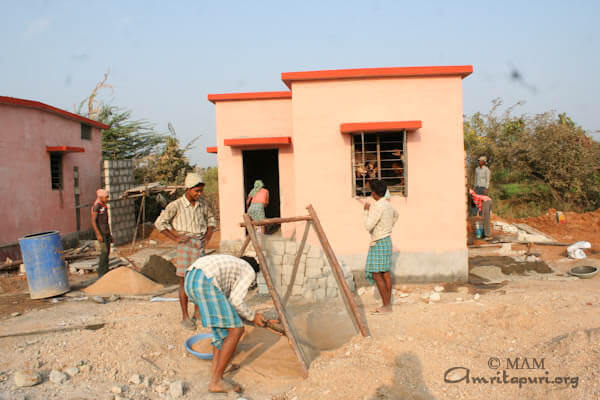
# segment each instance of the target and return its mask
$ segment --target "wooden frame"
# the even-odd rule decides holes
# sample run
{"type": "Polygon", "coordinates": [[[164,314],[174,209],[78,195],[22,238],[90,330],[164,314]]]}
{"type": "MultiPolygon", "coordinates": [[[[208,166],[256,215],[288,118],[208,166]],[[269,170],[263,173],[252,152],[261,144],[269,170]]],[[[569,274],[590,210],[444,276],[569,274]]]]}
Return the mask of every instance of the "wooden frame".
{"type": "Polygon", "coordinates": [[[260,221],[252,221],[248,214],[243,215],[244,222],[239,225],[247,229],[248,234],[240,250],[239,257],[243,255],[251,241],[259,261],[260,268],[287,338],[301,365],[304,376],[307,377],[309,363],[301,347],[299,347],[294,328],[290,325],[288,316],[285,307],[290,296],[302,255],[311,226],[313,227],[336,279],[344,303],[356,329],[365,337],[369,336],[367,328],[360,316],[356,303],[344,278],[343,272],[331,247],[315,210],[311,204],[307,208],[309,215],[289,218],[273,218],[260,221]],[[261,246],[258,240],[254,227],[275,224],[301,221],[307,221],[302,239],[298,248],[294,264],[290,283],[282,301],[274,286],[272,278],[261,246]]]}

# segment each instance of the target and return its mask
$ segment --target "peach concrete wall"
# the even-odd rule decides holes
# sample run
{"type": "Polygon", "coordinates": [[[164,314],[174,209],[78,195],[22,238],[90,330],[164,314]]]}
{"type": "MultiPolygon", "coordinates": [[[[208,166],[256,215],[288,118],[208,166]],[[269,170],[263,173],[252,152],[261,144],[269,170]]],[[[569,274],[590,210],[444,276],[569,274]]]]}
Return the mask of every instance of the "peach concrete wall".
{"type": "MultiPolygon", "coordinates": [[[[0,231],[0,244],[14,242],[24,235],[50,230],[59,230],[62,236],[76,231],[76,221],[74,203],[74,189],[73,166],[79,166],[80,204],[92,203],[95,198],[95,191],[100,185],[101,136],[99,128],[92,128],[92,140],[81,140],[80,123],[48,112],[29,108],[0,104],[0,175],[3,179],[0,197],[0,220],[2,224],[0,231]],[[63,157],[63,178],[64,190],[51,190],[50,157],[46,150],[46,146],[69,146],[84,147],[85,153],[65,153],[63,157]]],[[[81,208],[81,230],[90,229],[90,208],[81,208]]]]}
{"type": "MultiPolygon", "coordinates": [[[[424,254],[438,253],[441,261],[447,253],[455,260],[450,275],[462,279],[466,277],[466,221],[463,129],[462,131],[462,85],[460,77],[410,78],[297,82],[292,84],[292,120],[294,143],[296,214],[302,214],[306,204],[312,203],[319,214],[323,226],[336,253],[341,256],[366,254],[370,237],[363,227],[362,204],[352,196],[351,145],[350,136],[340,133],[340,123],[415,120],[423,120],[423,127],[414,133],[408,133],[406,163],[407,171],[408,197],[392,196],[392,203],[401,215],[392,235],[394,251],[419,257],[424,254]],[[318,177],[310,166],[320,165],[318,177]]],[[[418,275],[416,263],[407,274],[418,275]]],[[[437,271],[436,275],[445,276],[444,271],[437,271]]]]}
{"type": "MultiPolygon", "coordinates": [[[[281,216],[292,215],[295,208],[294,173],[293,150],[292,146],[255,146],[247,148],[224,146],[224,139],[292,136],[291,121],[291,99],[270,100],[221,101],[216,103],[217,154],[219,173],[219,186],[221,241],[238,240],[243,237],[243,229],[239,227],[244,211],[243,163],[242,150],[275,148],[279,148],[279,164],[281,203],[281,216]]],[[[283,225],[284,235],[290,235],[290,227],[283,225]]]]}

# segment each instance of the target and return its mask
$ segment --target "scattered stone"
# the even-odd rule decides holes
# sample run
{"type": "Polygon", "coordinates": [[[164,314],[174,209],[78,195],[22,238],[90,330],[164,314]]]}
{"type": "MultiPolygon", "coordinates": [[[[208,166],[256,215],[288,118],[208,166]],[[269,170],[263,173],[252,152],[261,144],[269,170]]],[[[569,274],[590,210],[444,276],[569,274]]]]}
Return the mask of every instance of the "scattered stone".
{"type": "Polygon", "coordinates": [[[114,398],[114,400],[130,400],[129,398],[118,395],[115,395],[114,398]]]}
{"type": "Polygon", "coordinates": [[[440,294],[436,292],[437,293],[431,293],[429,297],[429,301],[434,302],[442,300],[440,294]]]}
{"type": "Polygon", "coordinates": [[[169,391],[169,386],[163,383],[155,387],[155,391],[160,394],[163,394],[169,391]]]}
{"type": "Polygon", "coordinates": [[[111,387],[111,392],[117,394],[121,394],[125,391],[123,386],[119,385],[115,385],[111,387]]]}
{"type": "Polygon", "coordinates": [[[120,296],[116,294],[111,295],[108,299],[108,302],[112,302],[116,301],[120,299],[120,296]]]}
{"type": "Polygon", "coordinates": [[[143,379],[142,385],[148,388],[151,386],[152,382],[152,378],[147,376],[143,379]]]}
{"type": "Polygon", "coordinates": [[[459,293],[464,294],[468,293],[469,289],[467,288],[469,287],[461,286],[456,289],[456,291],[459,293]]]}
{"type": "Polygon", "coordinates": [[[93,300],[91,301],[93,301],[100,304],[105,304],[106,302],[104,298],[100,296],[94,296],[90,298],[93,300]]]}
{"type": "Polygon", "coordinates": [[[52,370],[50,373],[49,378],[50,381],[56,384],[61,384],[67,381],[68,377],[66,374],[60,371],[56,370],[52,370]]]}
{"type": "Polygon", "coordinates": [[[169,393],[172,398],[178,398],[183,396],[185,391],[185,383],[182,381],[175,381],[169,385],[169,393]]]}
{"type": "Polygon", "coordinates": [[[14,381],[16,386],[21,387],[28,387],[33,386],[39,384],[42,380],[41,376],[39,373],[31,371],[17,371],[14,375],[14,381]]]}
{"type": "Polygon", "coordinates": [[[150,240],[148,241],[149,245],[157,245],[158,243],[158,242],[154,240],[150,240]]]}
{"type": "Polygon", "coordinates": [[[88,364],[84,364],[86,365],[83,365],[79,368],[81,373],[87,373],[91,372],[92,366],[88,364]]]}
{"type": "Polygon", "coordinates": [[[421,299],[425,300],[429,299],[430,295],[431,294],[425,293],[424,292],[421,296],[420,295],[421,299]]]}
{"type": "Polygon", "coordinates": [[[143,381],[143,379],[141,375],[139,374],[135,374],[131,376],[129,380],[129,383],[134,383],[132,384],[140,385],[143,381]]]}
{"type": "Polygon", "coordinates": [[[80,372],[79,368],[75,367],[72,367],[65,369],[64,372],[65,373],[70,377],[74,377],[76,375],[80,372]]]}
{"type": "Polygon", "coordinates": [[[476,293],[473,297],[474,300],[478,300],[480,298],[480,294],[476,293]]]}
{"type": "Polygon", "coordinates": [[[439,293],[444,291],[444,287],[440,286],[435,286],[434,291],[439,293]]]}
{"type": "Polygon", "coordinates": [[[16,317],[21,315],[21,313],[19,312],[14,312],[10,314],[12,318],[13,317],[16,317]]]}

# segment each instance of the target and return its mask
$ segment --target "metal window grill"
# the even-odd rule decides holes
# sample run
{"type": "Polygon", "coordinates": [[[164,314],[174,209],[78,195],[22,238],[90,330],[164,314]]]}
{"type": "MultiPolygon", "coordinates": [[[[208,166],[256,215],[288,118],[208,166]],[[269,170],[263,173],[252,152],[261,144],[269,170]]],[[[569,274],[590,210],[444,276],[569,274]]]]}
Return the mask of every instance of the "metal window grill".
{"type": "Polygon", "coordinates": [[[51,182],[51,186],[53,190],[60,190],[63,188],[62,173],[62,153],[52,152],[50,154],[50,162],[51,182]]]}
{"type": "Polygon", "coordinates": [[[92,135],[91,134],[92,130],[91,126],[85,124],[81,124],[81,139],[84,140],[90,140],[92,139],[92,135]]]}
{"type": "Polygon", "coordinates": [[[359,133],[352,135],[352,163],[353,185],[353,196],[370,196],[371,192],[368,184],[370,180],[376,179],[383,180],[387,185],[391,195],[407,196],[407,176],[406,131],[359,133]]]}

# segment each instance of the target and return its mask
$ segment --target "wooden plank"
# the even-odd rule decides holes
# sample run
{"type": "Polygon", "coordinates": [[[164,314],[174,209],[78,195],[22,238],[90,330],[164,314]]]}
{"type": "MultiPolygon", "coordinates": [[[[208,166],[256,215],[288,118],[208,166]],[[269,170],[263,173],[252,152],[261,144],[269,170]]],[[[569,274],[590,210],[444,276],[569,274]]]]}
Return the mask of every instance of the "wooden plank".
{"type": "Polygon", "coordinates": [[[308,366],[309,364],[303,350],[299,347],[294,330],[289,323],[287,314],[281,302],[279,295],[274,288],[272,278],[268,269],[266,261],[255,231],[252,227],[252,221],[248,214],[244,214],[243,216],[245,224],[254,247],[259,261],[260,268],[271,296],[289,343],[300,363],[303,374],[305,378],[308,376],[308,366]]]}
{"type": "Polygon", "coordinates": [[[308,205],[307,209],[312,219],[313,225],[331,267],[334,273],[338,286],[341,290],[342,297],[346,306],[347,310],[351,317],[356,327],[364,337],[370,336],[366,326],[363,322],[358,311],[358,308],[354,300],[352,293],[347,285],[341,268],[326,236],[319,219],[312,205],[308,205]]]}
{"type": "Polygon", "coordinates": [[[242,257],[244,255],[245,251],[249,244],[251,240],[251,239],[250,235],[247,235],[243,244],[240,250],[238,257],[242,257]]]}
{"type": "Polygon", "coordinates": [[[287,302],[291,294],[297,273],[299,267],[300,261],[307,239],[311,224],[311,221],[307,221],[305,227],[304,233],[299,247],[298,247],[292,273],[291,279],[286,292],[284,296],[283,302],[284,306],[287,302]]]}
{"type": "MultiPolygon", "coordinates": [[[[308,221],[312,218],[309,216],[298,216],[300,217],[278,218],[272,218],[266,219],[259,221],[251,221],[251,226],[259,226],[277,224],[292,222],[308,221]]],[[[246,223],[239,223],[240,227],[246,227],[246,223]]]]}

